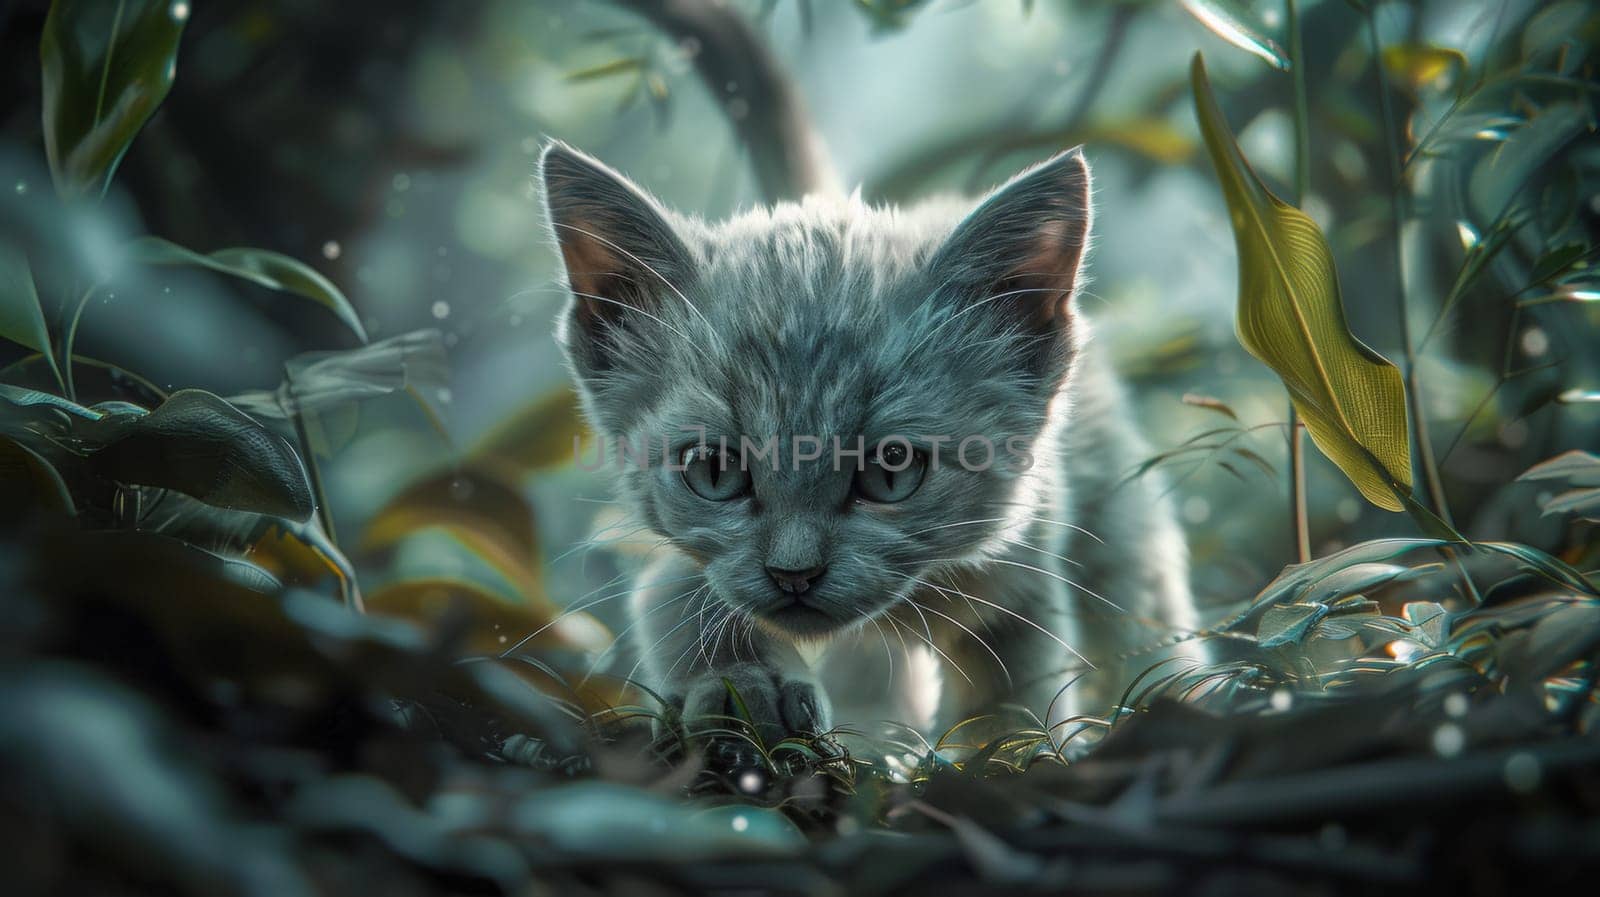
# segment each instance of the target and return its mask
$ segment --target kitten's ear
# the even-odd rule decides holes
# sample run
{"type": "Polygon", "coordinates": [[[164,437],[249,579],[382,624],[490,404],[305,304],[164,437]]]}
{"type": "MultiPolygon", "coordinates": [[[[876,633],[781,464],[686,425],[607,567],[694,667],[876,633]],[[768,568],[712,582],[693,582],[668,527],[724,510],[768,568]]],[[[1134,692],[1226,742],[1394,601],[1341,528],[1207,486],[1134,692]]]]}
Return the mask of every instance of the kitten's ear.
{"type": "Polygon", "coordinates": [[[629,180],[598,161],[560,142],[551,142],[541,156],[540,175],[548,217],[560,247],[563,267],[573,297],[563,336],[579,364],[594,372],[609,367],[613,341],[641,322],[658,317],[657,307],[683,285],[691,275],[690,255],[658,203],[629,180]]]}
{"type": "Polygon", "coordinates": [[[1072,305],[1091,224],[1090,173],[1080,149],[1074,148],[1020,174],[990,194],[960,223],[935,254],[930,265],[935,284],[957,288],[965,302],[984,303],[1025,331],[1066,333],[1071,323],[1072,305]]]}

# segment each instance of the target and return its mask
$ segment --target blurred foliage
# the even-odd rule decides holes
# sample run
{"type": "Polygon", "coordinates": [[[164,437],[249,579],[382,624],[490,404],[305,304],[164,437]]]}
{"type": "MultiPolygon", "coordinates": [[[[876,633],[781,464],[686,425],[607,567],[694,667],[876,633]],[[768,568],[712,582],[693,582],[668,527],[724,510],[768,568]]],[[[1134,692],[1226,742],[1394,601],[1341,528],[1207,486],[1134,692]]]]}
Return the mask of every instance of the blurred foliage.
{"type": "Polygon", "coordinates": [[[759,199],[772,161],[743,127],[760,97],[705,88],[708,46],[600,2],[355,4],[25,0],[0,15],[0,603],[1,838],[18,892],[331,894],[356,887],[418,893],[1098,891],[1573,888],[1595,869],[1598,512],[1600,146],[1593,127],[1599,15],[1591,3],[1300,2],[1297,21],[1280,2],[730,2],[795,80],[847,179],[873,201],[980,188],[1057,149],[1086,142],[1097,172],[1096,283],[1083,299],[1126,376],[1156,448],[1126,475],[1170,473],[1212,624],[1139,652],[1148,667],[1116,704],[1050,732],[1024,707],[928,734],[897,726],[768,744],[739,716],[694,742],[670,708],[626,679],[638,660],[617,642],[630,572],[655,543],[604,497],[611,472],[572,469],[585,429],[546,325],[561,296],[528,179],[542,134],[591,147],[682,208],[717,216],[759,199]],[[1312,457],[1305,483],[1315,560],[1290,567],[1283,384],[1333,465],[1312,457]],[[1318,371],[1371,345],[1399,363],[1367,392],[1318,371]],[[1274,301],[1323,323],[1302,335],[1234,325],[1274,301]],[[1363,496],[1386,508],[1379,471],[1417,519],[1372,513],[1363,496]],[[1215,93],[1186,69],[1203,50],[1215,93]]]}

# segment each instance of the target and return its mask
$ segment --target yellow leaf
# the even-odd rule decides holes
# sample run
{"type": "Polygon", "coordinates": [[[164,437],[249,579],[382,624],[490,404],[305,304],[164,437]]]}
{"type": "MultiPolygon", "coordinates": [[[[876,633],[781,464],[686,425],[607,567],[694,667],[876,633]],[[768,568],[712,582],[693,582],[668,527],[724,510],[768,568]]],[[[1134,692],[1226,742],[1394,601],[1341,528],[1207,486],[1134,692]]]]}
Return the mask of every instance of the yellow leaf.
{"type": "Polygon", "coordinates": [[[578,397],[572,389],[563,387],[518,411],[491,429],[472,450],[470,457],[508,475],[520,475],[542,469],[564,465],[574,459],[574,440],[588,437],[578,397]]]}
{"type": "Polygon", "coordinates": [[[1137,118],[1124,121],[1107,123],[1087,128],[1078,144],[1111,143],[1140,154],[1156,162],[1167,164],[1176,164],[1186,161],[1195,149],[1192,139],[1164,120],[1153,118],[1137,118]]]}
{"type": "Polygon", "coordinates": [[[1319,228],[1306,214],[1271,195],[1244,159],[1211,92],[1201,56],[1195,55],[1191,73],[1198,118],[1229,209],[1239,261],[1239,294],[1236,327],[1240,341],[1250,353],[1274,370],[1284,383],[1315,444],[1374,505],[1393,511],[1403,510],[1401,495],[1410,493],[1410,448],[1403,379],[1395,366],[1355,338],[1346,322],[1332,254],[1319,228]]]}
{"type": "Polygon", "coordinates": [[[520,651],[534,654],[559,648],[574,648],[589,651],[603,650],[612,641],[609,631],[590,615],[581,612],[563,616],[553,608],[513,603],[473,583],[444,577],[395,582],[382,587],[366,598],[368,613],[404,618],[430,629],[440,625],[459,626],[466,639],[460,648],[470,654],[497,655],[516,645],[520,651]]]}
{"type": "Polygon", "coordinates": [[[1393,78],[1415,90],[1435,84],[1454,71],[1464,71],[1467,63],[1462,53],[1452,48],[1420,44],[1401,44],[1385,47],[1382,52],[1383,64],[1393,78]]]}
{"type": "Polygon", "coordinates": [[[361,543],[362,551],[373,552],[390,548],[404,538],[422,529],[439,528],[451,533],[465,547],[497,569],[517,588],[521,600],[547,613],[553,610],[544,594],[539,572],[538,549],[533,510],[515,486],[491,471],[474,468],[443,471],[411,485],[380,509],[368,524],[361,543]]]}

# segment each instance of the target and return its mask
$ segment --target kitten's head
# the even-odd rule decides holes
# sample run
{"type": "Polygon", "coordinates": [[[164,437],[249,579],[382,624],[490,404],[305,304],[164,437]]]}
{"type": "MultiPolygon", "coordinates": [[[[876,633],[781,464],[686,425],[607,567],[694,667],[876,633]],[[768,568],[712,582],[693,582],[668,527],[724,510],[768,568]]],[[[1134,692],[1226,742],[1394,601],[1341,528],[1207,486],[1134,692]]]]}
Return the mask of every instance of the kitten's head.
{"type": "Polygon", "coordinates": [[[1075,149],[1026,171],[969,209],[931,205],[908,211],[867,207],[857,199],[782,204],[711,225],[671,213],[618,173],[559,143],[542,157],[544,192],[571,294],[559,332],[588,413],[607,450],[607,470],[618,470],[616,445],[648,446],[648,465],[631,456],[618,474],[622,496],[650,527],[700,566],[719,600],[793,636],[812,637],[870,620],[924,582],[940,587],[943,573],[1002,550],[1040,510],[1041,480],[1052,478],[1055,440],[1081,332],[1074,301],[1090,223],[1088,168],[1075,149]],[[851,453],[860,438],[866,449],[863,464],[851,453]]]}

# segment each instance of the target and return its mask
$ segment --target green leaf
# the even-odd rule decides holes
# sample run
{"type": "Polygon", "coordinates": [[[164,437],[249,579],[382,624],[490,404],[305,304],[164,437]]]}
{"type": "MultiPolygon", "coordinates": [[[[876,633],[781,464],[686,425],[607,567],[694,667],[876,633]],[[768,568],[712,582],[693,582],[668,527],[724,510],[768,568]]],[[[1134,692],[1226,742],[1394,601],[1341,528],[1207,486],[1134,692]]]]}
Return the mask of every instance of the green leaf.
{"type": "Polygon", "coordinates": [[[45,147],[53,179],[62,196],[103,195],[125,151],[170,90],[174,78],[177,49],[189,7],[164,0],[55,0],[47,16],[40,44],[45,147]]]}
{"type": "Polygon", "coordinates": [[[1551,250],[1540,257],[1535,264],[1529,278],[1531,284],[1542,284],[1567,271],[1588,254],[1588,248],[1582,243],[1571,243],[1551,250]]]}
{"type": "Polygon", "coordinates": [[[35,519],[41,513],[72,515],[75,511],[69,490],[53,466],[45,459],[29,448],[6,436],[0,435],[0,522],[21,523],[35,519]]]}
{"type": "Polygon", "coordinates": [[[199,389],[175,391],[162,405],[147,414],[110,414],[74,429],[83,433],[92,471],[116,482],[176,490],[211,505],[303,521],[309,518],[314,508],[307,476],[298,456],[285,441],[217,396],[199,389]]]}
{"type": "Polygon", "coordinates": [[[157,237],[143,237],[133,242],[127,251],[130,260],[146,264],[163,265],[188,265],[206,268],[240,278],[264,287],[301,296],[326,307],[365,343],[368,337],[354,309],[340,290],[324,276],[308,266],[286,255],[262,249],[244,248],[228,248],[204,255],[157,237]]]}
{"type": "Polygon", "coordinates": [[[1267,36],[1267,28],[1247,5],[1236,0],[1179,0],[1184,9],[1220,38],[1237,47],[1253,54],[1280,70],[1290,70],[1290,60],[1280,46],[1267,36]]]}
{"type": "Polygon", "coordinates": [[[62,372],[54,356],[42,309],[26,257],[19,251],[8,245],[0,245],[0,338],[5,338],[38,352],[48,364],[57,384],[65,388],[62,372]]]}
{"type": "Polygon", "coordinates": [[[1410,447],[1403,380],[1395,366],[1356,339],[1346,324],[1333,257],[1324,236],[1310,218],[1270,193],[1248,165],[1228,129],[1208,83],[1202,59],[1196,54],[1191,71],[1199,123],[1229,208],[1239,260],[1238,336],[1246,350],[1278,373],[1315,444],[1374,505],[1393,511],[1404,510],[1400,495],[1410,492],[1410,447]]]}
{"type": "Polygon", "coordinates": [[[1472,206],[1482,220],[1487,221],[1506,214],[1514,203],[1536,199],[1532,192],[1524,189],[1531,176],[1569,142],[1593,128],[1593,117],[1586,102],[1550,105],[1511,133],[1503,143],[1477,163],[1470,177],[1468,191],[1472,206]]]}
{"type": "Polygon", "coordinates": [[[1533,466],[1516,479],[1520,481],[1545,480],[1568,480],[1569,490],[1542,501],[1541,508],[1544,514],[1577,513],[1591,520],[1600,515],[1600,456],[1580,450],[1571,450],[1533,466]]]}
{"type": "Polygon", "coordinates": [[[646,61],[643,57],[628,57],[574,71],[567,75],[565,80],[569,82],[579,82],[600,79],[625,73],[636,72],[645,67],[646,61]]]}
{"type": "Polygon", "coordinates": [[[1600,455],[1578,450],[1570,450],[1531,467],[1516,479],[1521,480],[1570,479],[1574,485],[1585,486],[1600,486],[1600,455]]]}

